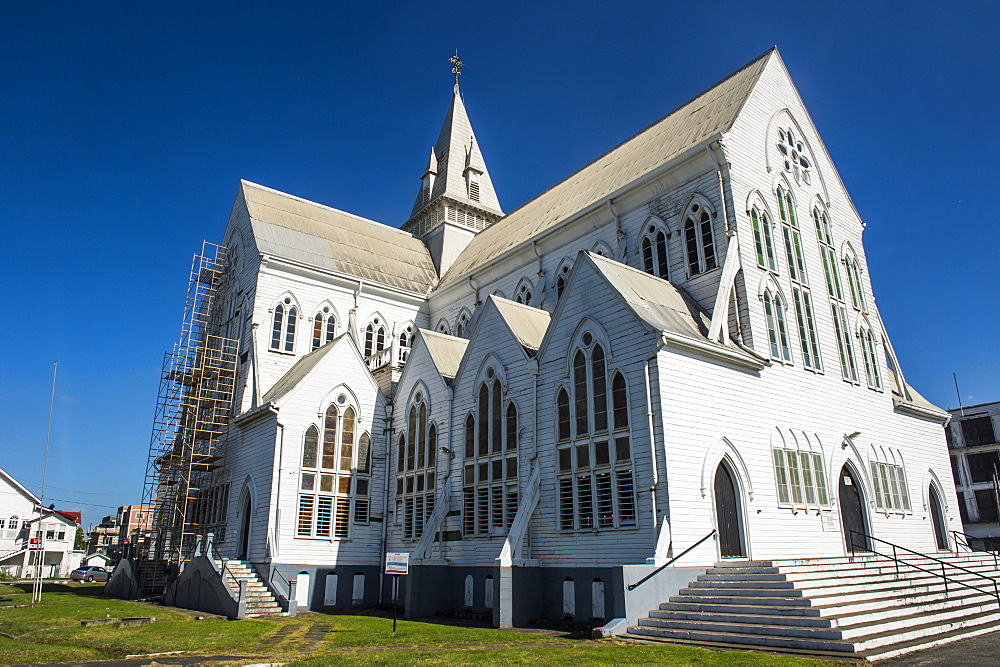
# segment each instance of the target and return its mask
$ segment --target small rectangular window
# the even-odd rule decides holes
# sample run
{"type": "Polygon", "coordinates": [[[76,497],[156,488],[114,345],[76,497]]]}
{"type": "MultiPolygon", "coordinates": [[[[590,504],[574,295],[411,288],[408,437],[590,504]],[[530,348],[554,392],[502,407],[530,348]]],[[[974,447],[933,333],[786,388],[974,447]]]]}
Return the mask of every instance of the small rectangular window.
{"type": "Polygon", "coordinates": [[[991,417],[986,416],[972,418],[960,420],[963,437],[966,446],[969,447],[993,444],[997,443],[991,417]]]}
{"type": "Polygon", "coordinates": [[[590,528],[594,527],[593,516],[593,502],[591,478],[589,474],[577,476],[577,492],[579,516],[579,528],[590,528]]]}
{"type": "Polygon", "coordinates": [[[564,477],[559,480],[559,504],[560,526],[560,530],[572,530],[574,527],[574,500],[572,478],[564,477]]]}
{"type": "Polygon", "coordinates": [[[975,491],[975,496],[979,519],[980,522],[996,522],[998,519],[998,512],[996,496],[993,489],[975,491]]]}

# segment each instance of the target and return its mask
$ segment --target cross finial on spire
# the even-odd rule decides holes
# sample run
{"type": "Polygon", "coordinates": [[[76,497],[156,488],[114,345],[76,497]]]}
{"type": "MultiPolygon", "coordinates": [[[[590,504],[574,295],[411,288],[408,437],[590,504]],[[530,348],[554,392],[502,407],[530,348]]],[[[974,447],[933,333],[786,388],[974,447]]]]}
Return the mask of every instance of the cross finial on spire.
{"type": "Polygon", "coordinates": [[[452,63],[452,72],[455,77],[455,84],[457,88],[459,82],[459,78],[461,74],[461,68],[464,64],[459,57],[457,48],[455,55],[448,60],[452,63]]]}

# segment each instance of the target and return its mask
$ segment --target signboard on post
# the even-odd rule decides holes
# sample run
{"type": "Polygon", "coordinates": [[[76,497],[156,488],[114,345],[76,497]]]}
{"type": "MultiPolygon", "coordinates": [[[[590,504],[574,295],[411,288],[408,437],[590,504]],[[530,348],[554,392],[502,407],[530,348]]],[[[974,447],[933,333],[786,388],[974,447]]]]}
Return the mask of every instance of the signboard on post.
{"type": "Polygon", "coordinates": [[[408,569],[409,553],[403,552],[398,553],[388,552],[386,556],[385,574],[400,575],[408,575],[408,569]]]}
{"type": "Polygon", "coordinates": [[[42,549],[42,537],[32,537],[29,541],[31,549],[42,549]]]}
{"type": "Polygon", "coordinates": [[[398,584],[399,576],[408,574],[409,552],[386,552],[385,573],[392,576],[393,627],[392,632],[396,633],[396,620],[398,601],[398,584]]]}

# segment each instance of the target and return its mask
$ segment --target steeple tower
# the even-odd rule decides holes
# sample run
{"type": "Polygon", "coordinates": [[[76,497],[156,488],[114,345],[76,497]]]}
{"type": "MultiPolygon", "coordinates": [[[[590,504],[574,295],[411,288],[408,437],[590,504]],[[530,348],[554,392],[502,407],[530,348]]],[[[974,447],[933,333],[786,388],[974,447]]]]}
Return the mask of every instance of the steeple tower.
{"type": "Polygon", "coordinates": [[[401,228],[424,240],[441,276],[475,234],[484,229],[504,215],[500,205],[461,96],[458,80],[462,63],[457,54],[451,59],[455,81],[451,104],[422,176],[420,189],[409,219],[401,228]]]}

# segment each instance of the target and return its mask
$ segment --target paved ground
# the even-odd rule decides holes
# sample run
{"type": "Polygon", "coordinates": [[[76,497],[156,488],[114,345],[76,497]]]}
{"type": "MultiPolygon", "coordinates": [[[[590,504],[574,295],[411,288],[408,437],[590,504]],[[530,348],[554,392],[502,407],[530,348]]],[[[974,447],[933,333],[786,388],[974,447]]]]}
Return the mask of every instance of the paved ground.
{"type": "Polygon", "coordinates": [[[880,667],[885,666],[938,666],[963,667],[967,666],[986,667],[1000,663],[1000,631],[974,637],[877,663],[880,667]]]}

